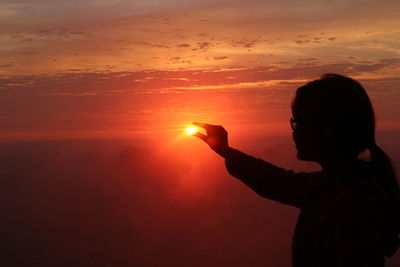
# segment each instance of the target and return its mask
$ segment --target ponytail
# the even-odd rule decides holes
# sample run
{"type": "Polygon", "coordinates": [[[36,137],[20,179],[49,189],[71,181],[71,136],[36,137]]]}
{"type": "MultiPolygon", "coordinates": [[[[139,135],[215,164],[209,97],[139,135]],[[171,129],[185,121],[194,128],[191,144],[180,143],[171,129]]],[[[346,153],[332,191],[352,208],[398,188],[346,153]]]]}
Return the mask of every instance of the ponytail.
{"type": "Polygon", "coordinates": [[[392,164],[389,158],[383,150],[373,142],[369,149],[371,154],[371,163],[375,172],[379,178],[378,182],[383,186],[385,193],[385,242],[385,255],[388,257],[392,257],[400,246],[400,241],[399,237],[400,231],[400,190],[392,164]]]}

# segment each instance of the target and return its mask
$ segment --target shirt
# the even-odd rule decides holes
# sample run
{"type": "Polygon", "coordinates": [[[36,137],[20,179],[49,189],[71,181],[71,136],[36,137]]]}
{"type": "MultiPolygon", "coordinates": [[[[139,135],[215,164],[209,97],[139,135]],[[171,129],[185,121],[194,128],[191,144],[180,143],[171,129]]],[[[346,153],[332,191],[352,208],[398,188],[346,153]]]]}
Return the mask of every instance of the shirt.
{"type": "Polygon", "coordinates": [[[225,157],[225,164],[229,173],[243,182],[263,197],[299,208],[300,212],[292,240],[292,267],[379,267],[384,266],[385,245],[384,236],[384,209],[383,202],[384,194],[383,189],[377,182],[368,162],[360,160],[358,165],[334,178],[328,177],[324,171],[314,172],[298,172],[284,169],[234,149],[230,148],[225,157]]]}

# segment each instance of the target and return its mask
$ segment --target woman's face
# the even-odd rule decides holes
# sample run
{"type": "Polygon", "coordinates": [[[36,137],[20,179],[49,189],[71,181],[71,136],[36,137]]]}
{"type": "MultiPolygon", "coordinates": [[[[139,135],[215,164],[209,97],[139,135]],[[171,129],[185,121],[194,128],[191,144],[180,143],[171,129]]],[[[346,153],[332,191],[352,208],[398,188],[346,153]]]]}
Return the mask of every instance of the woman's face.
{"type": "Polygon", "coordinates": [[[324,143],[324,135],[322,130],[319,124],[309,120],[306,116],[297,118],[295,115],[296,124],[292,132],[292,136],[296,146],[297,152],[297,156],[299,160],[310,161],[314,161],[319,162],[323,156],[323,152],[327,150],[326,149],[324,143]]]}

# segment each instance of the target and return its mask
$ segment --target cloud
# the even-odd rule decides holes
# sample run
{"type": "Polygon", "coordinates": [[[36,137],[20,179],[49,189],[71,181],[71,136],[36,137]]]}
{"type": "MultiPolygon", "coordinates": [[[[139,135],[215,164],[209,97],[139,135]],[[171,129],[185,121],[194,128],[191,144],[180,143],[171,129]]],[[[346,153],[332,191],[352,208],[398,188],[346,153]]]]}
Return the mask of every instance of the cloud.
{"type": "MultiPolygon", "coordinates": [[[[308,79],[324,73],[335,72],[353,76],[361,75],[366,76],[372,76],[388,68],[400,68],[400,59],[396,58],[373,61],[343,62],[323,63],[314,58],[299,58],[292,61],[276,62],[272,65],[253,68],[225,69],[181,70],[168,71],[156,70],[150,70],[131,72],[91,73],[79,68],[69,70],[73,73],[65,73],[54,76],[50,75],[30,76],[20,76],[0,79],[0,84],[3,93],[10,94],[60,93],[73,92],[85,93],[92,92],[99,94],[107,94],[123,89],[124,91],[144,89],[155,90],[179,87],[189,87],[222,85],[229,86],[235,84],[250,83],[278,80],[285,80],[308,79]],[[164,83],[164,79],[170,79],[169,83],[164,83]],[[178,80],[171,83],[171,78],[178,80]],[[176,78],[185,78],[188,80],[180,80],[176,78]],[[235,79],[227,78],[228,77],[235,77],[235,79]]],[[[190,61],[179,56],[168,58],[171,61],[186,62],[190,61]]],[[[214,60],[226,60],[228,56],[216,56],[214,60]]]]}
{"type": "Polygon", "coordinates": [[[183,43],[182,44],[178,44],[177,47],[183,48],[187,48],[191,46],[191,44],[183,43]]]}
{"type": "Polygon", "coordinates": [[[219,57],[214,57],[215,60],[223,60],[229,58],[225,56],[217,56],[219,57]]]}
{"type": "Polygon", "coordinates": [[[6,64],[2,64],[1,63],[0,68],[10,68],[14,66],[12,63],[7,63],[6,64]]]}
{"type": "Polygon", "coordinates": [[[206,50],[212,45],[211,43],[206,41],[201,41],[203,42],[197,42],[197,47],[191,50],[206,50]]]}
{"type": "Polygon", "coordinates": [[[239,47],[250,48],[256,45],[260,40],[256,39],[252,40],[235,40],[231,41],[231,45],[234,47],[239,47]]]}
{"type": "MultiPolygon", "coordinates": [[[[337,2],[327,6],[317,1],[307,0],[308,5],[318,9],[318,15],[309,13],[310,8],[294,2],[267,2],[252,0],[250,5],[235,0],[226,5],[225,1],[188,1],[183,4],[175,0],[163,2],[150,0],[125,3],[115,0],[55,2],[47,1],[32,1],[26,4],[7,2],[9,7],[15,14],[4,21],[0,38],[2,49],[7,51],[4,60],[15,62],[15,67],[7,70],[7,75],[57,73],[69,68],[89,68],[95,71],[106,71],[105,65],[117,66],[117,71],[127,71],[150,68],[165,69],[173,69],[179,66],[170,63],[171,54],[185,58],[187,64],[179,63],[180,68],[200,69],[218,67],[222,64],[227,68],[232,64],[253,67],[265,65],[272,61],[286,61],[294,55],[317,58],[321,61],[327,62],[343,56],[343,50],[353,49],[355,56],[365,60],[391,57],[397,53],[395,15],[389,12],[384,16],[387,8],[385,2],[398,7],[393,1],[384,1],[377,10],[373,22],[367,15],[367,6],[360,6],[360,13],[352,14],[346,9],[352,2],[337,2]],[[226,61],[206,60],[219,57],[222,50],[231,59],[226,61]],[[24,50],[37,52],[29,56],[30,64],[26,64],[26,57],[21,54],[24,50]],[[372,39],[380,41],[378,46],[372,39]],[[342,14],[335,17],[331,14],[342,14]],[[274,57],[267,57],[270,53],[274,57]]],[[[378,4],[368,3],[376,8],[378,4]]]]}
{"type": "Polygon", "coordinates": [[[166,45],[152,43],[148,42],[136,41],[122,41],[125,43],[133,45],[137,45],[150,47],[157,48],[163,48],[167,49],[171,48],[170,46],[166,45]]]}
{"type": "MultiPolygon", "coordinates": [[[[0,138],[23,137],[29,133],[33,136],[97,136],[126,135],[142,131],[156,133],[167,127],[172,127],[197,117],[202,118],[214,118],[215,114],[227,122],[239,122],[254,123],[254,118],[265,117],[272,123],[282,120],[272,113],[286,109],[288,104],[287,100],[293,93],[295,88],[325,73],[337,73],[351,76],[362,82],[380,108],[379,112],[381,120],[393,119],[399,116],[398,112],[400,77],[381,74],[383,70],[399,68],[400,59],[389,59],[366,63],[334,62],[327,65],[312,58],[297,58],[288,64],[263,66],[254,68],[222,68],[187,70],[149,70],[126,72],[90,72],[84,69],[71,69],[69,73],[53,75],[40,75],[5,77],[0,78],[0,103],[3,115],[0,115],[0,138]]],[[[171,57],[173,63],[186,61],[181,57],[171,57]]]]}
{"type": "Polygon", "coordinates": [[[293,41],[297,44],[305,44],[310,42],[310,40],[295,40],[293,41]]]}
{"type": "Polygon", "coordinates": [[[148,23],[157,23],[166,24],[166,25],[170,23],[171,18],[165,15],[155,15],[149,14],[151,15],[142,15],[138,16],[138,19],[142,19],[146,21],[146,25],[148,23]]]}

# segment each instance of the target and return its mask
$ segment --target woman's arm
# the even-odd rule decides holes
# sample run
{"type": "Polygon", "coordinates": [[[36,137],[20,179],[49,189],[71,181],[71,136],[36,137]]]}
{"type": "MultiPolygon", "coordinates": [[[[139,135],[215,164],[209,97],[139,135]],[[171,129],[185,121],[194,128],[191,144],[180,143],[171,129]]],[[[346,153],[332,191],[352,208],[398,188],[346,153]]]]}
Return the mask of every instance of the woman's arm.
{"type": "Polygon", "coordinates": [[[228,132],[221,126],[202,123],[193,123],[196,125],[205,129],[207,134],[196,133],[195,135],[204,141],[217,153],[225,159],[225,164],[228,171],[231,175],[239,179],[254,190],[257,193],[262,196],[282,203],[287,204],[301,208],[307,197],[317,183],[321,181],[319,172],[311,173],[296,173],[291,170],[286,170],[262,160],[251,156],[232,148],[228,144],[228,132]]]}
{"type": "Polygon", "coordinates": [[[286,170],[260,159],[253,157],[235,149],[229,148],[225,157],[225,164],[228,171],[231,175],[237,178],[250,187],[261,196],[286,204],[301,208],[309,195],[322,180],[320,176],[320,172],[308,173],[296,173],[291,170],[286,170]]]}

